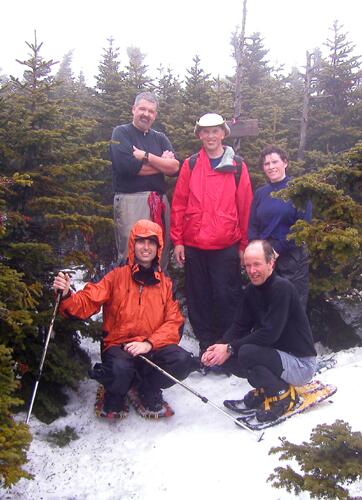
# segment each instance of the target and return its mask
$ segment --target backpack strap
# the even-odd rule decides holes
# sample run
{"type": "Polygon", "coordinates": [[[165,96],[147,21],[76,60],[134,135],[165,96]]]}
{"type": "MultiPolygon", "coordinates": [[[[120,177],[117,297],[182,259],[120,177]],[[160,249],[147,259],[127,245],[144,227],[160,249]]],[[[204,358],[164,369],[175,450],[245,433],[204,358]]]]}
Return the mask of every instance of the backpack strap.
{"type": "MultiPolygon", "coordinates": [[[[237,169],[237,170],[234,175],[235,175],[235,179],[236,187],[238,187],[240,181],[242,169],[243,157],[239,155],[234,155],[234,159],[237,169]]],[[[190,171],[192,171],[196,164],[199,154],[197,153],[192,155],[188,158],[188,160],[190,171]]]]}
{"type": "Polygon", "coordinates": [[[238,188],[241,176],[242,170],[243,157],[239,155],[234,155],[234,160],[236,164],[237,170],[234,175],[235,175],[235,179],[236,187],[238,188]]]}
{"type": "Polygon", "coordinates": [[[191,155],[188,160],[190,170],[192,171],[195,166],[197,160],[199,156],[198,153],[191,155]]]}

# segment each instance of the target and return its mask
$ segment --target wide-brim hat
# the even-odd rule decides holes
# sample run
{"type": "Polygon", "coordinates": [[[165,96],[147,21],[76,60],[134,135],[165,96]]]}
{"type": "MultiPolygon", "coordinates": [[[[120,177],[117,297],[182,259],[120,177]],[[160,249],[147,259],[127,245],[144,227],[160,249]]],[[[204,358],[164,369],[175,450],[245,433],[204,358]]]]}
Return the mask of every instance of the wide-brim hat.
{"type": "Polygon", "coordinates": [[[200,118],[196,123],[194,130],[196,137],[199,137],[199,133],[202,128],[213,127],[219,126],[223,129],[225,133],[225,137],[230,136],[230,129],[223,117],[221,115],[214,113],[207,113],[200,118]]]}

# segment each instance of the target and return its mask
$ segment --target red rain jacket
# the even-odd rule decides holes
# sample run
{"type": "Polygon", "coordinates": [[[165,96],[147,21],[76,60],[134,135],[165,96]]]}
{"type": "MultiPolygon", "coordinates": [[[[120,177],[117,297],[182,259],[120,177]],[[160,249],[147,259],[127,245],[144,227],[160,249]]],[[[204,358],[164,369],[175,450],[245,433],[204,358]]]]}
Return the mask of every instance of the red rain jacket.
{"type": "Polygon", "coordinates": [[[197,162],[191,171],[187,158],[183,164],[175,189],[172,202],[171,217],[171,238],[175,246],[181,244],[205,250],[214,250],[226,248],[238,242],[242,251],[248,244],[247,234],[249,215],[253,195],[247,165],[243,162],[240,180],[237,187],[234,173],[219,172],[211,168],[209,159],[203,147],[199,152],[197,162]]]}

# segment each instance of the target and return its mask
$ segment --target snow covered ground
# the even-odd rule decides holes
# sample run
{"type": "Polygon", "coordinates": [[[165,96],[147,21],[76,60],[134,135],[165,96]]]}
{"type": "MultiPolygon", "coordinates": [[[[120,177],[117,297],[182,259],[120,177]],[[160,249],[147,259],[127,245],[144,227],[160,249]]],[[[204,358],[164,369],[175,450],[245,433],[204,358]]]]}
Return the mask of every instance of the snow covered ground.
{"type": "MultiPolygon", "coordinates": [[[[333,403],[326,402],[277,426],[266,430],[263,440],[258,443],[254,435],[236,426],[231,420],[178,385],[165,391],[165,396],[176,412],[173,417],[157,421],[144,420],[132,410],[126,420],[114,423],[95,418],[93,408],[97,384],[92,380],[83,381],[76,393],[71,393],[70,401],[66,408],[68,415],[48,426],[31,417],[30,426],[34,437],[28,455],[29,461],[26,467],[35,477],[34,481],[22,480],[9,490],[0,490],[0,497],[6,499],[38,500],[42,499],[153,500],[176,500],[265,499],[272,500],[296,498],[292,494],[274,488],[265,480],[279,464],[278,455],[268,456],[269,449],[280,444],[279,437],[283,436],[295,443],[309,440],[312,429],[321,423],[333,423],[337,418],[347,421],[354,431],[362,431],[361,409],[354,394],[362,377],[362,347],[338,353],[336,366],[317,376],[321,381],[336,385],[339,389],[332,399],[333,403]],[[62,449],[51,444],[45,439],[49,432],[63,430],[66,426],[73,427],[80,437],[62,449]]],[[[185,383],[221,407],[223,400],[240,398],[249,388],[246,381],[222,375],[192,373],[185,383]]],[[[99,345],[84,340],[83,346],[90,352],[94,361],[98,361],[99,345]]],[[[181,344],[189,350],[196,351],[196,344],[190,337],[184,337],[181,344]]],[[[353,495],[362,495],[362,483],[358,483],[350,490],[353,495]]],[[[304,494],[297,498],[308,499],[310,495],[304,494]]]]}

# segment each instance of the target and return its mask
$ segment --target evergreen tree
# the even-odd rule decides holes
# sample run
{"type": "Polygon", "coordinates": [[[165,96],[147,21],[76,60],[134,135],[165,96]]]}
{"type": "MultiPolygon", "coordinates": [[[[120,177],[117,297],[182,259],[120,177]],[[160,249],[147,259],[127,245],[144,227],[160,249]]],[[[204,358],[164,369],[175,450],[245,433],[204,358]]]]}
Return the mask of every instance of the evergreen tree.
{"type": "Polygon", "coordinates": [[[210,94],[210,109],[217,113],[221,115],[226,119],[231,119],[233,115],[232,108],[233,110],[233,92],[232,87],[229,81],[225,78],[221,78],[218,76],[217,78],[213,78],[211,83],[210,94]]]}
{"type": "Polygon", "coordinates": [[[347,38],[347,34],[342,32],[342,26],[336,21],[333,25],[331,38],[327,40],[328,55],[321,63],[321,68],[317,77],[317,84],[315,88],[315,94],[319,97],[312,101],[311,119],[310,148],[321,150],[326,153],[343,151],[353,146],[360,138],[360,132],[362,124],[361,101],[361,92],[360,87],[362,72],[360,66],[360,56],[353,55],[354,45],[347,38]],[[351,118],[352,114],[356,117],[352,127],[351,118]]]}
{"type": "Polygon", "coordinates": [[[182,90],[180,81],[175,77],[170,69],[164,72],[163,68],[159,68],[159,77],[155,89],[155,93],[159,101],[159,105],[157,117],[154,127],[167,135],[178,154],[180,154],[181,146],[184,135],[183,125],[184,105],[182,98],[182,90]]]}
{"type": "Polygon", "coordinates": [[[73,50],[68,52],[64,55],[59,68],[55,76],[55,81],[58,85],[54,94],[58,97],[65,97],[74,93],[75,87],[75,81],[71,67],[72,63],[73,54],[73,50]]]}
{"type": "Polygon", "coordinates": [[[27,426],[23,423],[16,423],[10,414],[14,406],[19,405],[20,401],[13,396],[17,384],[14,379],[14,369],[11,357],[11,351],[2,344],[0,344],[0,487],[8,487],[14,484],[22,478],[32,479],[31,475],[21,468],[27,462],[26,453],[32,440],[27,426]]]}
{"type": "Polygon", "coordinates": [[[184,106],[184,114],[183,118],[184,134],[182,142],[180,142],[180,152],[183,157],[188,156],[199,149],[200,143],[198,139],[194,137],[194,129],[196,121],[204,114],[210,112],[217,112],[210,108],[211,84],[210,74],[205,73],[202,67],[200,58],[196,55],[193,59],[193,66],[186,70],[185,85],[183,90],[182,99],[184,106]]]}
{"type": "Polygon", "coordinates": [[[312,274],[311,287],[315,294],[323,292],[346,292],[354,288],[360,289],[360,280],[362,269],[362,212],[360,191],[362,182],[362,144],[358,143],[351,151],[340,157],[338,164],[327,166],[318,171],[303,176],[293,180],[287,189],[282,191],[277,195],[286,200],[290,198],[297,207],[303,207],[308,198],[313,202],[313,219],[311,225],[303,221],[299,221],[293,226],[291,235],[299,245],[304,241],[309,249],[311,256],[312,274]]]}
{"type": "MultiPolygon", "coordinates": [[[[37,302],[29,305],[31,321],[22,320],[19,324],[21,331],[14,335],[9,331],[7,345],[14,349],[14,358],[29,366],[29,372],[23,377],[22,390],[23,399],[28,402],[33,388],[34,380],[33,375],[38,367],[54,301],[50,275],[65,265],[82,265],[96,273],[98,266],[106,266],[113,258],[113,250],[108,241],[113,241],[111,207],[103,205],[104,195],[103,188],[109,163],[102,159],[105,147],[103,143],[89,143],[96,123],[82,117],[82,110],[74,104],[74,94],[63,98],[56,97],[57,83],[50,73],[54,61],[44,61],[40,54],[41,45],[36,42],[28,45],[31,50],[29,59],[21,62],[26,68],[23,81],[12,79],[11,89],[4,90],[4,111],[8,120],[8,126],[0,130],[0,140],[4,170],[10,178],[16,176],[16,170],[29,177],[28,184],[16,182],[3,190],[3,199],[6,205],[6,231],[0,242],[1,253],[6,259],[5,265],[16,272],[28,289],[38,293],[37,302]]],[[[78,330],[84,331],[86,326],[67,322],[50,345],[34,409],[36,415],[48,421],[65,412],[62,408],[67,399],[63,390],[64,386],[76,387],[78,379],[85,374],[89,362],[79,347],[78,330]]],[[[55,331],[61,323],[60,319],[56,324],[55,331]]]]}
{"type": "Polygon", "coordinates": [[[326,60],[322,61],[322,67],[319,76],[319,83],[321,92],[325,97],[324,107],[334,115],[343,116],[349,106],[354,104],[355,100],[355,95],[354,91],[362,76],[360,65],[361,56],[356,56],[352,55],[355,47],[347,38],[347,34],[342,32],[343,27],[335,20],[332,29],[332,37],[327,40],[328,55],[326,60]]]}
{"type": "Polygon", "coordinates": [[[274,473],[269,476],[268,480],[273,481],[273,486],[277,488],[284,488],[298,496],[304,491],[310,492],[311,498],[336,500],[335,499],[352,499],[357,497],[351,497],[348,488],[350,484],[362,479],[362,432],[352,432],[350,425],[338,419],[332,425],[322,424],[313,429],[309,443],[305,442],[299,445],[291,443],[284,438],[281,439],[281,446],[274,447],[270,450],[270,454],[281,453],[280,460],[296,460],[300,469],[297,473],[290,464],[285,467],[277,467],[274,473]]]}
{"type": "MultiPolygon", "coordinates": [[[[247,162],[250,168],[254,188],[264,182],[264,176],[257,166],[260,152],[267,143],[276,143],[287,149],[287,140],[288,128],[293,118],[288,115],[289,107],[295,96],[286,84],[286,80],[279,75],[279,71],[272,68],[266,58],[268,52],[265,48],[260,33],[255,33],[245,38],[244,48],[241,63],[241,113],[239,119],[257,119],[259,124],[259,133],[257,137],[243,137],[240,143],[240,152],[247,162]]],[[[233,89],[236,83],[235,77],[228,77],[233,89]]],[[[233,55],[236,59],[235,42],[232,38],[233,55]]]]}
{"type": "Polygon", "coordinates": [[[119,48],[114,48],[114,40],[112,37],[108,39],[109,44],[108,47],[103,49],[103,54],[102,59],[98,67],[98,73],[96,76],[96,81],[97,97],[94,103],[97,119],[99,126],[98,130],[99,138],[103,140],[109,140],[111,136],[112,130],[118,124],[129,121],[130,109],[128,105],[129,99],[125,82],[125,72],[120,70],[119,53],[119,48]]]}
{"type": "Polygon", "coordinates": [[[129,61],[125,68],[126,70],[125,83],[127,90],[127,100],[128,110],[133,106],[135,96],[139,93],[145,91],[151,91],[154,89],[153,80],[147,73],[149,67],[144,63],[146,55],[141,52],[140,48],[133,46],[127,47],[127,53],[129,61]]]}

